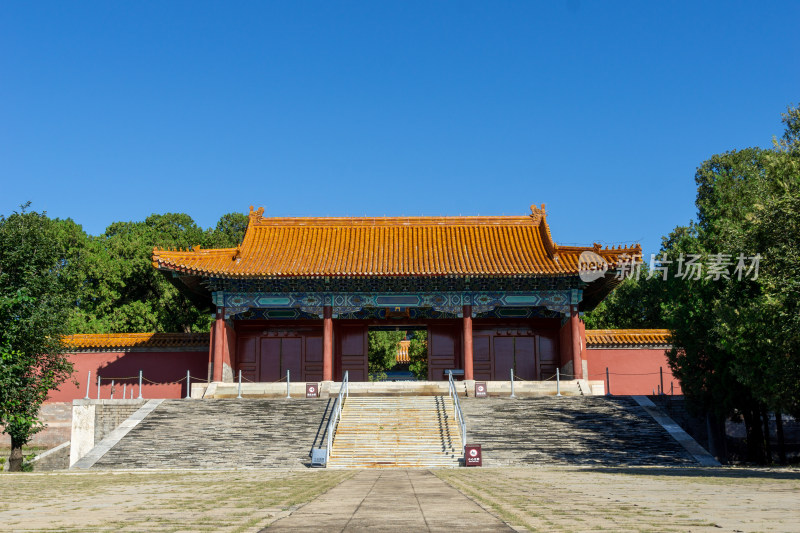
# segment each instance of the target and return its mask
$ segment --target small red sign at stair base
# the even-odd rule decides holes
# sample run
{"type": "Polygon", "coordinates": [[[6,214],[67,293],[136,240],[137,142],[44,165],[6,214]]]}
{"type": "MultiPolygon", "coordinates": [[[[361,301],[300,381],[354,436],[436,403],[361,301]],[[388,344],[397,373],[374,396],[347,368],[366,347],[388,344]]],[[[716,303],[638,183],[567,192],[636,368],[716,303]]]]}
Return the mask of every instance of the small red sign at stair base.
{"type": "Polygon", "coordinates": [[[478,467],[482,466],[481,445],[477,444],[469,444],[465,446],[464,455],[464,465],[468,467],[478,467]]]}
{"type": "Polygon", "coordinates": [[[474,396],[477,398],[486,398],[488,394],[486,382],[475,382],[475,392],[474,396]]]}
{"type": "Polygon", "coordinates": [[[317,383],[306,383],[306,398],[317,398],[319,394],[319,387],[317,383]]]}

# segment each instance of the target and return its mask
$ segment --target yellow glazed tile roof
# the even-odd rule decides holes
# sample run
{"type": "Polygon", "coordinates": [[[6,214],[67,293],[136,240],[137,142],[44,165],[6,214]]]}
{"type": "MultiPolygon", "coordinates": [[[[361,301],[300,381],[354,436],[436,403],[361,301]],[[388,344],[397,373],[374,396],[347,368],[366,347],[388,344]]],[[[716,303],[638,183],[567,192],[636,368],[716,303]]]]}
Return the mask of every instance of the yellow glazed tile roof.
{"type": "Polygon", "coordinates": [[[670,335],[669,330],[663,329],[622,329],[618,330],[586,330],[586,347],[651,345],[666,346],[670,344],[670,335]]]}
{"type": "Polygon", "coordinates": [[[602,249],[598,244],[587,248],[558,246],[552,240],[543,207],[531,206],[531,215],[525,216],[338,218],[264,218],[262,208],[250,211],[249,222],[243,242],[236,248],[220,249],[166,250],[154,249],[152,259],[155,268],[189,275],[235,278],[412,276],[492,275],[577,275],[579,255],[585,251],[594,251],[612,266],[624,255],[632,256],[641,254],[641,247],[602,249]]]}
{"type": "MultiPolygon", "coordinates": [[[[65,336],[64,341],[68,348],[77,349],[143,348],[196,347],[204,347],[209,345],[209,333],[123,333],[121,334],[81,334],[65,336]]],[[[623,329],[621,330],[586,330],[586,343],[588,347],[613,346],[658,345],[669,346],[669,330],[663,329],[623,329]]]]}
{"type": "Polygon", "coordinates": [[[63,340],[68,349],[78,349],[85,350],[98,349],[127,348],[162,348],[203,347],[209,345],[209,333],[120,333],[118,334],[80,334],[65,336],[63,340]]]}

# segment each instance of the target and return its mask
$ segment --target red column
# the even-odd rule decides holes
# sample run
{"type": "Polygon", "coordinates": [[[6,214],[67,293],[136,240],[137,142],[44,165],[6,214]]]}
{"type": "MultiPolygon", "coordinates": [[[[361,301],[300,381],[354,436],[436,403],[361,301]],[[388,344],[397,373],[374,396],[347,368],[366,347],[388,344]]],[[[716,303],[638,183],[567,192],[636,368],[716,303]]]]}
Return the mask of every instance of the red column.
{"type": "Polygon", "coordinates": [[[223,377],[223,355],[225,338],[224,321],[224,307],[218,307],[217,309],[215,322],[213,326],[214,330],[213,341],[213,381],[222,381],[223,377]]]}
{"type": "Polygon", "coordinates": [[[472,323],[472,319],[471,314],[472,310],[471,305],[463,305],[463,328],[464,350],[464,380],[474,380],[473,365],[473,346],[472,323]]]}
{"type": "Polygon", "coordinates": [[[215,334],[215,325],[216,324],[212,323],[209,334],[209,346],[208,363],[208,367],[207,378],[209,382],[213,380],[214,356],[215,334]]]}
{"type": "Polygon", "coordinates": [[[323,314],[323,381],[333,381],[333,335],[332,312],[331,306],[325,306],[323,314]]]}
{"type": "Polygon", "coordinates": [[[573,306],[571,310],[570,323],[570,336],[572,348],[573,364],[573,372],[575,375],[575,379],[583,379],[583,369],[581,353],[581,321],[579,316],[577,307],[573,306]]]}

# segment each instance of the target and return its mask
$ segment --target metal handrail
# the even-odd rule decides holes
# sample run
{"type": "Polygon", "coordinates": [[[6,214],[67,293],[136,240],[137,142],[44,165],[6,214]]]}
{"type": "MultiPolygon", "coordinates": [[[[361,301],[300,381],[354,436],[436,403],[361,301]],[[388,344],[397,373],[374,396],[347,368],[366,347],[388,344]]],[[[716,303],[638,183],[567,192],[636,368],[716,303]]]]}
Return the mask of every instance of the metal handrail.
{"type": "Polygon", "coordinates": [[[466,430],[466,423],[460,404],[453,377],[452,371],[449,371],[449,394],[453,401],[454,411],[454,416],[459,426],[459,430],[462,442],[462,455],[466,445],[466,439],[467,435],[466,430]]]}
{"type": "Polygon", "coordinates": [[[329,421],[327,431],[326,462],[325,461],[326,468],[328,463],[333,442],[334,434],[341,416],[342,409],[344,401],[349,397],[349,378],[348,371],[345,371],[338,396],[335,402],[329,421]]]}

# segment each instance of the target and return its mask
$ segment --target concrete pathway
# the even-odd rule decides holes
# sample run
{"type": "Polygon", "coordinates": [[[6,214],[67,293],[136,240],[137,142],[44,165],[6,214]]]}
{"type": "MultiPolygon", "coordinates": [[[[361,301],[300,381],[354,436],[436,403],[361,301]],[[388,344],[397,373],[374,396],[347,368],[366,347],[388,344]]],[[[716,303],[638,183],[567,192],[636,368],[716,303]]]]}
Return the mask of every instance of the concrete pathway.
{"type": "Polygon", "coordinates": [[[514,530],[470,499],[426,470],[364,470],[305,505],[289,516],[275,522],[262,532],[305,531],[355,532],[364,531],[377,532],[413,531],[450,532],[454,530],[468,530],[472,532],[509,532],[514,530]]]}

